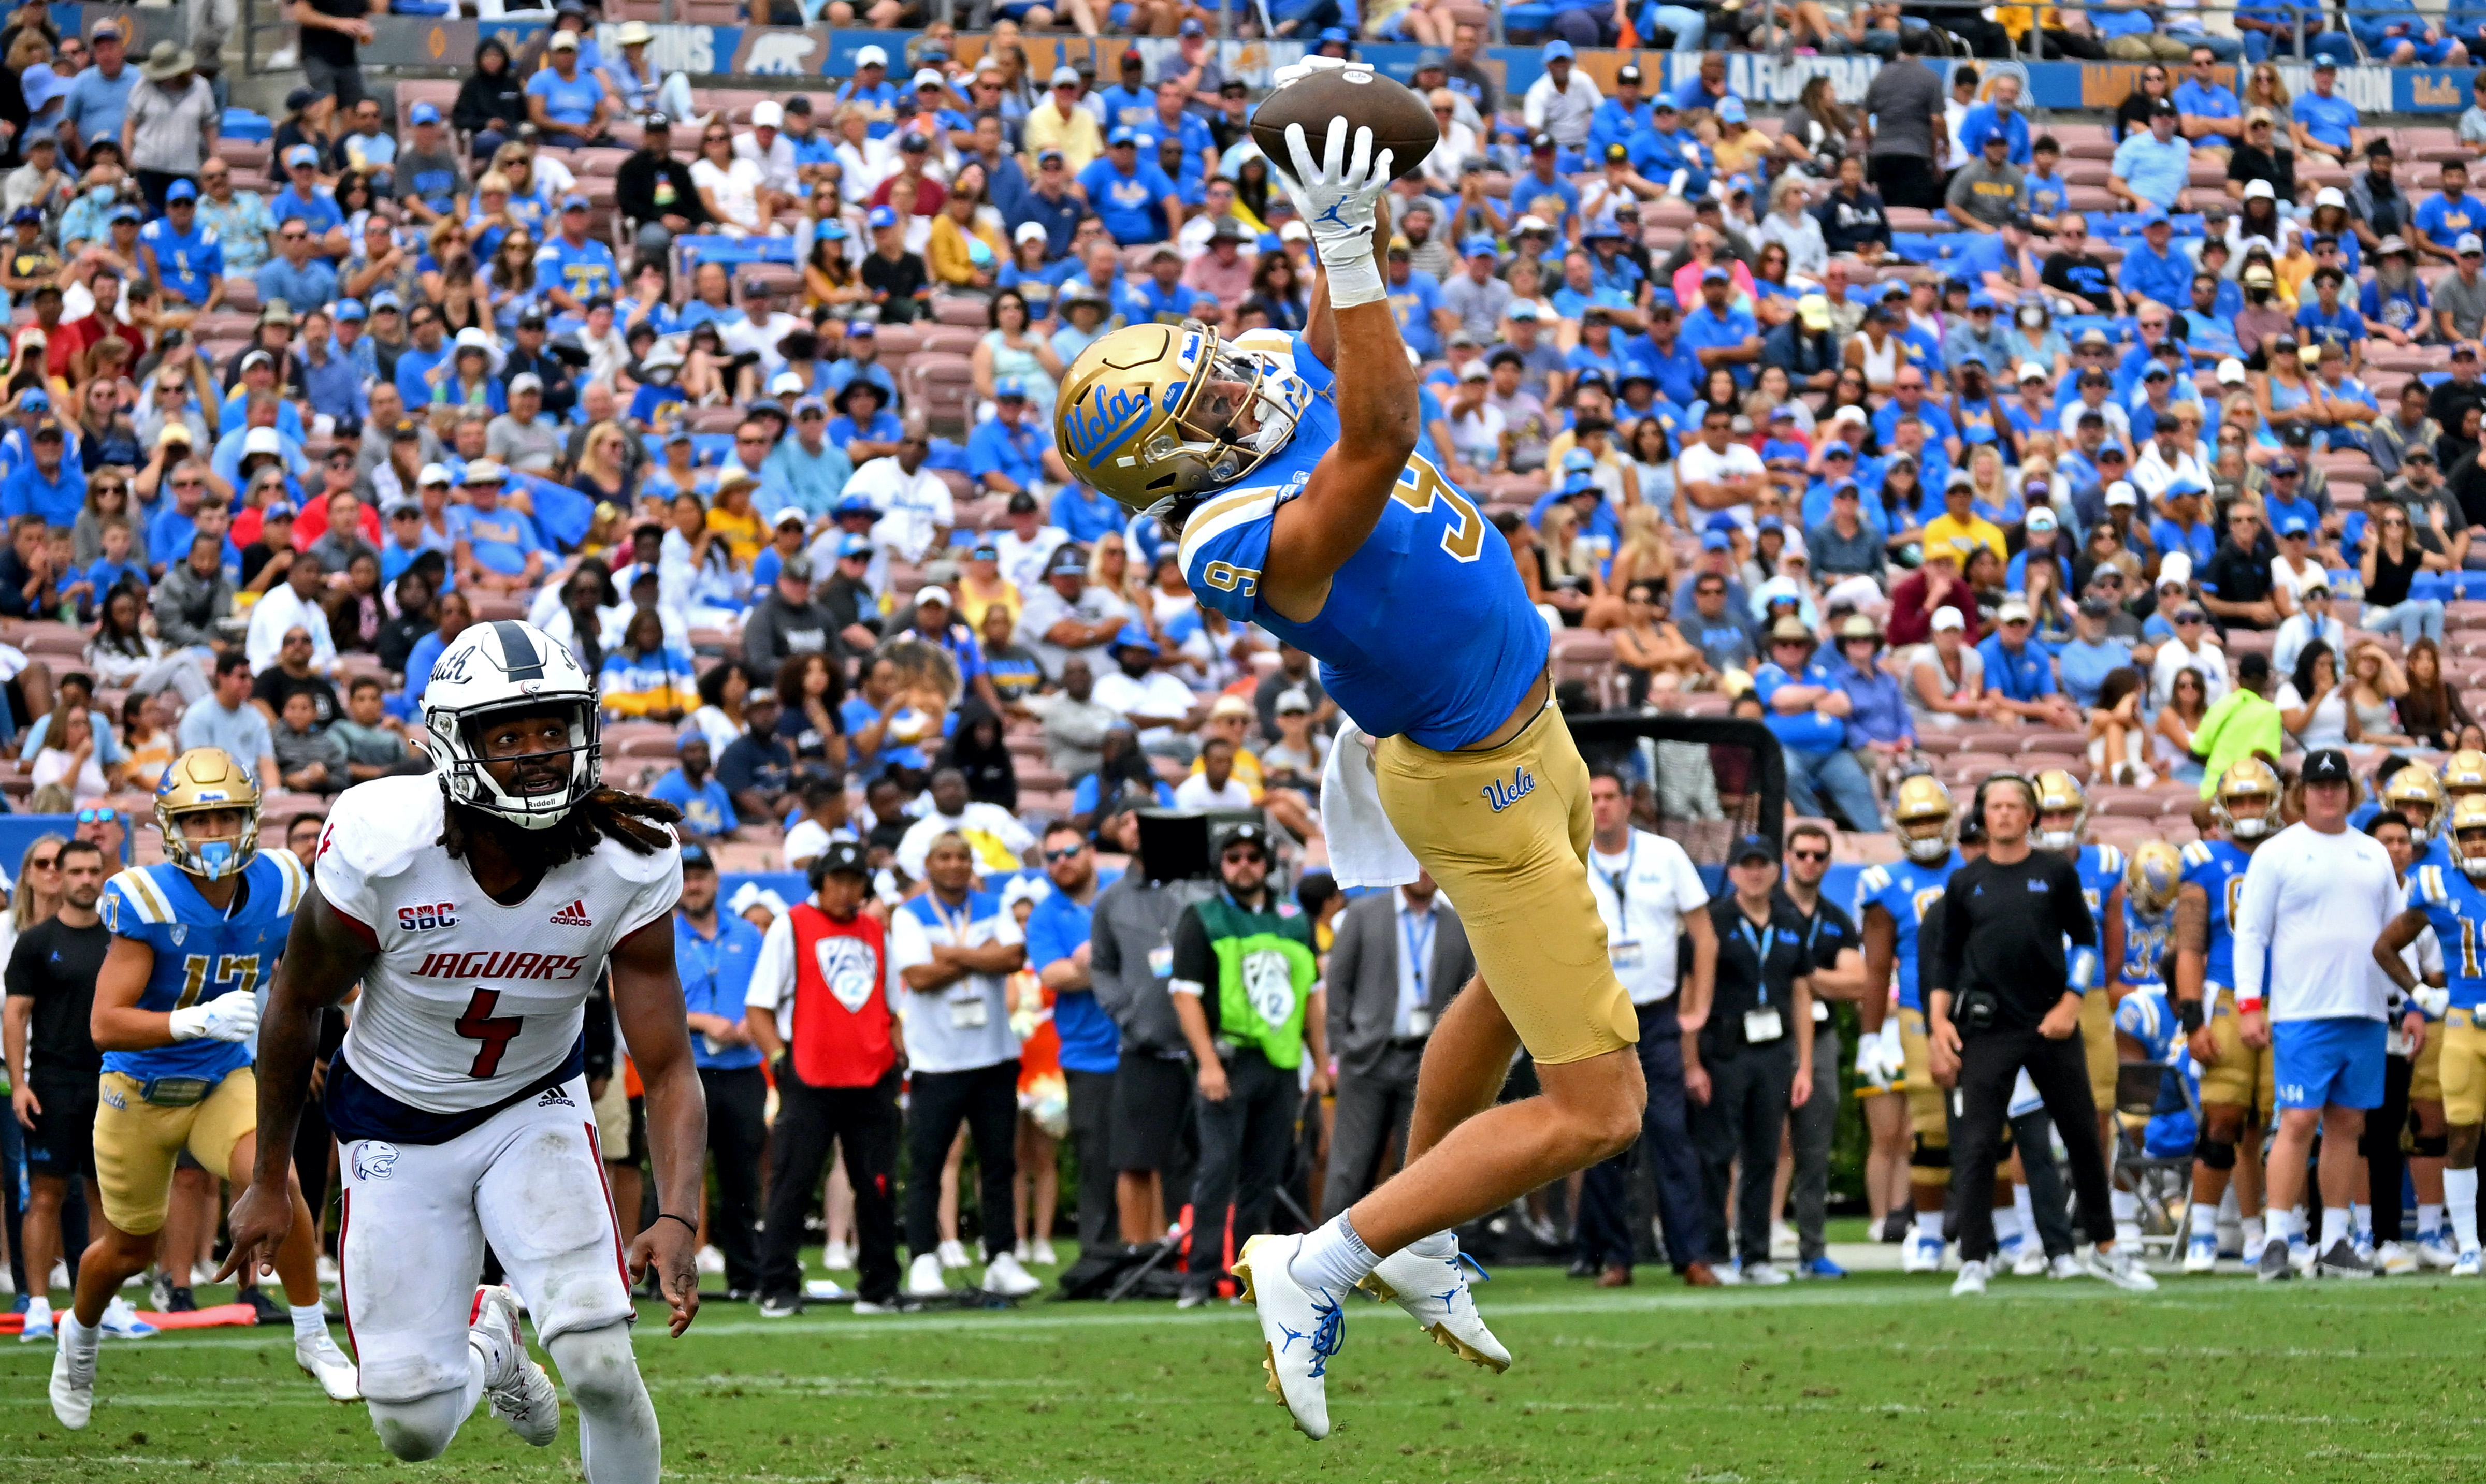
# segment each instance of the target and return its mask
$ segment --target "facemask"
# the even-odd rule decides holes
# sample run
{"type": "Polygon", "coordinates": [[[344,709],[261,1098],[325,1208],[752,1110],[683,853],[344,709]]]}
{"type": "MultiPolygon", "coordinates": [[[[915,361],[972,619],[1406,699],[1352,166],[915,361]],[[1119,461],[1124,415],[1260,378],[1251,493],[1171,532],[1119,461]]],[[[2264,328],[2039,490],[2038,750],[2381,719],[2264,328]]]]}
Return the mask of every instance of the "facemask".
{"type": "Polygon", "coordinates": [[[93,187],[89,193],[89,198],[98,204],[112,203],[116,196],[116,189],[109,184],[93,187]]]}

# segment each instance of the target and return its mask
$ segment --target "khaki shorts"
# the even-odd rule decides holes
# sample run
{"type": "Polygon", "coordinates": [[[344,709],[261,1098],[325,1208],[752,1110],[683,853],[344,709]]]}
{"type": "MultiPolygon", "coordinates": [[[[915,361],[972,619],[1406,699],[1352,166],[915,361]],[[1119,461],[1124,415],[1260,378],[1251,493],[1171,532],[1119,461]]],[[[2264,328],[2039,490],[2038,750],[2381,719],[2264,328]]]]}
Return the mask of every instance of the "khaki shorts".
{"type": "Polygon", "coordinates": [[[2079,1022],[2094,1105],[2101,1113],[2114,1109],[2119,1071],[2120,1054],[2116,1044],[2113,1021],[2113,1011],[2112,992],[2102,987],[2085,993],[2079,1022]]]}
{"type": "Polygon", "coordinates": [[[249,1066],[229,1073],[203,1101],[185,1108],[160,1107],[141,1099],[142,1083],[124,1074],[107,1071],[100,1076],[95,1133],[96,1172],[105,1218],[115,1229],[135,1236],[151,1235],[163,1226],[169,1203],[170,1187],[177,1158],[185,1148],[198,1163],[220,1179],[249,1180],[251,1171],[234,1169],[234,1153],[240,1140],[256,1131],[256,1080],[249,1066]]]}
{"type": "Polygon", "coordinates": [[[1546,1066],[1580,1061],[1636,1043],[1638,1017],[1609,960],[1606,934],[1586,876],[1590,836],[1588,770],[1559,711],[1549,705],[1514,738],[1497,749],[1440,753],[1396,736],[1381,740],[1374,756],[1380,800],[1401,838],[1455,905],[1484,981],[1533,1060],[1546,1066]]]}
{"type": "Polygon", "coordinates": [[[2479,1027],[2475,1013],[2456,1008],[2448,1011],[2437,1036],[2429,1036],[2429,1045],[2438,1038],[2443,1042],[2439,1077],[2446,1122],[2456,1126],[2473,1126],[2486,1121],[2486,1028],[2479,1027]]]}
{"type": "Polygon", "coordinates": [[[1919,1148],[1947,1148],[1947,1120],[1946,1103],[1948,1093],[1934,1081],[1930,1069],[1930,1048],[1924,1012],[1903,1007],[1899,1011],[1904,1071],[1903,1089],[1907,1100],[1911,1131],[1919,1148]]]}
{"type": "Polygon", "coordinates": [[[2265,1122],[2276,1104],[2275,1062],[2271,1047],[2249,1047],[2241,1038],[2240,1020],[2227,990],[2214,987],[2216,997],[2210,1026],[2214,1056],[2200,1077],[2200,1100],[2206,1106],[2245,1107],[2255,1119],[2265,1122]]]}
{"type": "Polygon", "coordinates": [[[2410,1101],[2442,1103],[2445,1099],[2442,1072],[2446,1025],[2442,1022],[2429,1023],[2422,1049],[2413,1060],[2410,1090],[2410,1101]]]}

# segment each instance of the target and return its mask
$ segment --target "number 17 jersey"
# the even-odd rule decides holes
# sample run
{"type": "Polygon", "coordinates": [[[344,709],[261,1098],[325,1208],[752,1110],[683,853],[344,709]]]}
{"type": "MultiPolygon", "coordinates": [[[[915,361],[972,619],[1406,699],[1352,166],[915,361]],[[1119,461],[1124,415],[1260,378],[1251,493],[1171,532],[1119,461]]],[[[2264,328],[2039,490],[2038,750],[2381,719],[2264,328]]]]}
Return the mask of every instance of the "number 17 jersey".
{"type": "MultiPolygon", "coordinates": [[[[309,880],[297,858],[285,849],[261,849],[244,866],[239,890],[230,910],[218,910],[200,893],[192,878],[170,862],[121,871],[108,881],[97,907],[109,933],[146,945],[154,958],[136,1008],[162,1013],[204,1003],[235,991],[257,993],[262,1004],[309,880]]],[[[218,1080],[253,1060],[253,1044],[202,1037],[147,1050],[105,1052],[103,1068],[143,1081],[170,1075],[218,1080]]]]}
{"type": "Polygon", "coordinates": [[[1335,574],[1322,611],[1309,623],[1287,619],[1258,600],[1278,508],[1300,495],[1316,463],[1341,440],[1333,374],[1301,338],[1255,334],[1239,344],[1290,363],[1313,393],[1289,441],[1237,485],[1212,494],[1187,519],[1178,550],[1185,580],[1198,598],[1238,623],[1258,623],[1320,661],[1323,686],[1359,727],[1375,737],[1400,735],[1435,751],[1452,750],[1486,736],[1511,715],[1545,670],[1551,636],[1528,597],[1505,542],[1477,507],[1420,453],[1411,457],[1371,534],[1335,574]]]}
{"type": "Polygon", "coordinates": [[[521,903],[504,906],[483,893],[466,865],[439,845],[446,805],[435,777],[420,776],[369,781],[341,794],[323,831],[314,873],[319,893],[377,955],[367,972],[326,1103],[340,1139],[381,1138],[403,1143],[441,1142],[520,1094],[574,1072],[583,1060],[584,1005],[615,943],[670,912],[680,894],[679,854],[672,845],[645,857],[607,838],[588,856],[555,866],[521,903]]]}

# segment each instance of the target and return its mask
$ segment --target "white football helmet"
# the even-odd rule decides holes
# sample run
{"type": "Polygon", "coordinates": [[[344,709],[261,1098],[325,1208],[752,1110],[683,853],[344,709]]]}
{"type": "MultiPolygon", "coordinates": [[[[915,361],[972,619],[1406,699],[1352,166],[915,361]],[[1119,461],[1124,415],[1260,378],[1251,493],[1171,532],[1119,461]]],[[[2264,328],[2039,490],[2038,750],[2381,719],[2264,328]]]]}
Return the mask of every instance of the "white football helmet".
{"type": "Polygon", "coordinates": [[[599,777],[599,706],[594,685],[568,648],[531,624],[508,619],[474,622],[440,654],[423,697],[427,745],[450,800],[493,812],[524,828],[539,829],[554,825],[596,786],[599,777]],[[570,712],[567,783],[556,791],[507,793],[485,769],[482,733],[494,716],[555,706],[570,712]]]}

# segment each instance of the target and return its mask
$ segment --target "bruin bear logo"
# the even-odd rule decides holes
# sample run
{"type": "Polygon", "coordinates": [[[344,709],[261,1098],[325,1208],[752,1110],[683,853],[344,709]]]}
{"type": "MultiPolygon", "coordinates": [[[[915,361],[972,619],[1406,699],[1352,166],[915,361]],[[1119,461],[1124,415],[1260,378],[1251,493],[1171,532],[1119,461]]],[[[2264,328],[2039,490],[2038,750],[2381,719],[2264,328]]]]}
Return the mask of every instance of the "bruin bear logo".
{"type": "Polygon", "coordinates": [[[764,31],[752,41],[740,70],[748,74],[770,75],[799,75],[811,71],[808,62],[819,44],[817,39],[804,32],[788,30],[764,31]]]}

